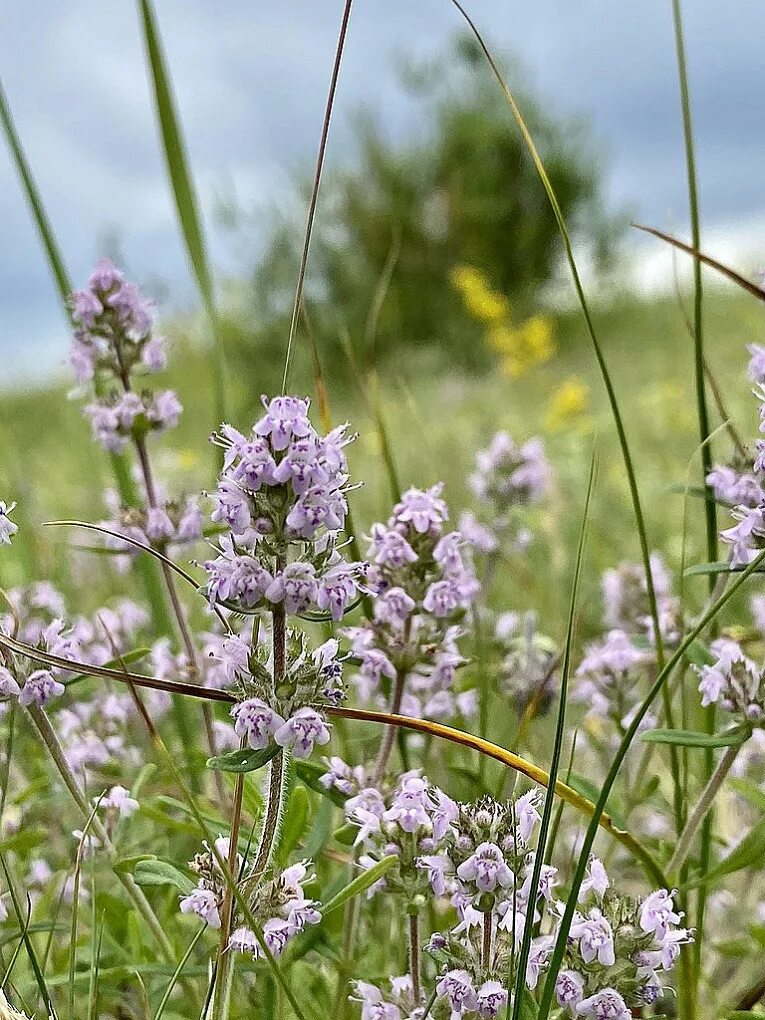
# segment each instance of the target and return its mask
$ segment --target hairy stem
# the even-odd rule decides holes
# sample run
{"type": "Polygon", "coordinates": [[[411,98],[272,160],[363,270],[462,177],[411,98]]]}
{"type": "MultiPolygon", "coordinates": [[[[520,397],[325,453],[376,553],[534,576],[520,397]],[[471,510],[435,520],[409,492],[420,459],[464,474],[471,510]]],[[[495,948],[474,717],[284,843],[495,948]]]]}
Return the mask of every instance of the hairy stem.
{"type": "Polygon", "coordinates": [[[481,960],[481,966],[484,976],[489,972],[491,964],[493,928],[493,915],[492,911],[483,912],[482,933],[481,960]]]}
{"type": "MultiPolygon", "coordinates": [[[[269,768],[269,783],[267,804],[253,868],[252,884],[257,885],[270,864],[274,852],[283,811],[286,788],[286,753],[281,749],[278,754],[271,760],[269,768]]],[[[278,691],[284,679],[286,671],[286,614],[284,601],[274,605],[272,612],[272,630],[273,674],[274,692],[278,691]]],[[[275,565],[275,575],[284,570],[285,564],[283,557],[277,557],[275,565]]]]}
{"type": "Polygon", "coordinates": [[[737,744],[728,747],[710,778],[694,809],[687,822],[685,827],[678,840],[677,846],[667,867],[667,872],[671,875],[678,872],[688,856],[695,835],[699,827],[706,817],[712,806],[714,800],[730,770],[738,754],[741,745],[737,744]]]}
{"type": "Polygon", "coordinates": [[[409,969],[412,982],[413,998],[415,1006],[420,1005],[422,1000],[421,979],[421,958],[419,913],[414,910],[408,914],[409,924],[409,969]]]}

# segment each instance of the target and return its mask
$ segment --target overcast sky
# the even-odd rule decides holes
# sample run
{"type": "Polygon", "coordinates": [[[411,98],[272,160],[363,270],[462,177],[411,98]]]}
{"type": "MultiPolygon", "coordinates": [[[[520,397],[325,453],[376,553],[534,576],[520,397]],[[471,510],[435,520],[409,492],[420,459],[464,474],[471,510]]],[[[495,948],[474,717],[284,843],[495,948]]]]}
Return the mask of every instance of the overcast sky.
{"type": "MultiPolygon", "coordinates": [[[[178,303],[193,297],[159,149],[134,2],[120,0],[5,0],[0,18],[0,76],[73,278],[82,281],[106,236],[115,236],[138,278],[162,278],[178,303]]],[[[297,167],[314,158],[342,5],[340,0],[155,0],[217,265],[232,266],[227,246],[215,233],[215,197],[234,192],[246,206],[263,207],[282,196],[297,167]]],[[[492,45],[513,49],[553,108],[589,118],[608,159],[610,200],[650,222],[683,230],[687,206],[670,0],[541,0],[524,5],[498,0],[464,0],[492,45]]],[[[765,4],[760,0],[696,0],[686,3],[687,38],[696,124],[703,215],[706,227],[719,244],[741,237],[750,242],[764,222],[765,91],[762,42],[765,35],[765,4]]],[[[355,0],[330,145],[330,161],[342,162],[349,150],[351,112],[361,103],[371,104],[394,137],[419,130],[418,111],[397,85],[396,57],[444,55],[460,20],[449,0],[355,0]]],[[[0,145],[0,380],[46,374],[61,365],[68,340],[33,227],[4,146],[0,145]]]]}

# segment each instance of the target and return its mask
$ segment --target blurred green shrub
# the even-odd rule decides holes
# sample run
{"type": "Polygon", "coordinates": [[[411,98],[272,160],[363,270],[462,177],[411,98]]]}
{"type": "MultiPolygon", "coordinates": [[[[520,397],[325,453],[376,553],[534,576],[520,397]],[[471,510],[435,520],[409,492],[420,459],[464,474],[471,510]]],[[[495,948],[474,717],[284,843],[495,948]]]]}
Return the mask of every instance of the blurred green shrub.
{"type": "MultiPolygon", "coordinates": [[[[456,37],[451,57],[403,70],[404,83],[424,109],[423,121],[431,127],[413,139],[391,143],[368,112],[361,111],[356,120],[358,155],[350,166],[324,179],[309,266],[307,293],[310,321],[326,366],[336,372],[345,363],[348,346],[361,366],[420,349],[437,349],[460,368],[483,369],[492,359],[491,345],[484,344],[485,325],[471,315],[454,283],[454,270],[466,265],[480,273],[489,286],[512,301],[513,311],[521,320],[537,311],[540,286],[551,281],[560,262],[561,246],[555,220],[525,146],[473,40],[456,37]]],[[[519,72],[513,67],[509,76],[571,228],[599,259],[606,257],[616,236],[615,220],[604,215],[603,176],[585,125],[552,115],[528,87],[518,87],[519,72]]],[[[302,240],[303,219],[274,214],[265,252],[252,273],[227,346],[245,371],[281,364],[302,240]]]]}

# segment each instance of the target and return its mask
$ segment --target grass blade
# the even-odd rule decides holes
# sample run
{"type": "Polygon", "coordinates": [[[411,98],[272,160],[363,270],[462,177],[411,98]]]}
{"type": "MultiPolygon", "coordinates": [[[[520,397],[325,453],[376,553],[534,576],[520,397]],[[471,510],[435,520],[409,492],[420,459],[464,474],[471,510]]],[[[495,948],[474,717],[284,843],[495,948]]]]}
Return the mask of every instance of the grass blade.
{"type": "MultiPolygon", "coordinates": [[[[580,577],[582,567],[590,506],[596,471],[596,459],[593,451],[578,544],[570,601],[566,640],[561,673],[561,685],[553,751],[549,774],[549,782],[545,797],[531,879],[529,903],[535,905],[545,854],[546,844],[553,811],[555,786],[559,769],[565,733],[565,720],[567,697],[580,577]]],[[[518,957],[513,1001],[512,1020],[520,1020],[526,981],[526,972],[535,922],[533,908],[528,910],[518,957]]],[[[508,976],[508,1004],[511,1000],[512,967],[508,976]]]]}
{"type": "Polygon", "coordinates": [[[154,1020],[160,1020],[168,1003],[180,975],[191,956],[192,952],[207,929],[207,925],[205,923],[194,936],[171,978],[161,1000],[154,1018],[154,1020]]]}
{"type": "Polygon", "coordinates": [[[332,115],[353,0],[345,0],[325,111],[318,151],[314,178],[309,205],[303,246],[299,268],[289,330],[282,385],[282,392],[285,393],[288,381],[293,343],[302,302],[302,298],[311,240],[332,115]]]}
{"type": "Polygon", "coordinates": [[[49,267],[64,307],[73,288],[51,225],[41,199],[34,176],[25,154],[11,114],[4,89],[0,81],[0,120],[13,161],[24,191],[45,251],[49,267]]]}

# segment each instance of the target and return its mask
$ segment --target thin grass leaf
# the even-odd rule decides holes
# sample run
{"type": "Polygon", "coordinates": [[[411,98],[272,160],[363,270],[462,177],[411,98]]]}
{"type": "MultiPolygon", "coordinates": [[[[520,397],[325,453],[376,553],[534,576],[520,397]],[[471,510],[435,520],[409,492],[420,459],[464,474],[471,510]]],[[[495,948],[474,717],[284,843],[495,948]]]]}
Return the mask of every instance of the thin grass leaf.
{"type": "Polygon", "coordinates": [[[0,853],[0,865],[4,873],[14,910],[20,927],[24,929],[22,941],[27,954],[45,1007],[51,1017],[55,1018],[56,1014],[48,988],[28,931],[28,924],[31,913],[31,903],[29,907],[29,911],[26,921],[23,917],[17,892],[8,867],[5,855],[0,853]]]}
{"type": "Polygon", "coordinates": [[[214,338],[214,365],[215,413],[218,422],[226,420],[226,383],[225,356],[219,318],[214,297],[212,275],[209,267],[197,196],[189,166],[187,152],[155,11],[151,0],[138,0],[144,44],[152,82],[156,113],[168,175],[174,198],[177,216],[190,264],[214,338]]]}
{"type": "Polygon", "coordinates": [[[765,302],[765,290],[733,269],[701,251],[697,248],[682,241],[656,228],[644,225],[633,223],[632,226],[668,243],[678,249],[688,254],[705,265],[714,269],[758,299],[765,302]]]}
{"type": "Polygon", "coordinates": [[[378,881],[383,878],[385,874],[398,864],[398,855],[390,855],[385,857],[355,878],[326,903],[322,905],[321,911],[323,918],[345,904],[349,900],[359,895],[367,890],[378,881]]]}
{"type": "Polygon", "coordinates": [[[205,923],[194,936],[179,963],[169,982],[154,1016],[154,1020],[160,1020],[163,1014],[178,980],[197,944],[206,931],[208,926],[205,923]]]}
{"type": "MultiPolygon", "coordinates": [[[[554,743],[549,773],[549,782],[545,797],[530,886],[529,903],[535,904],[546,851],[546,844],[553,814],[555,787],[563,748],[568,689],[578,596],[590,507],[596,472],[596,458],[593,450],[578,543],[569,609],[566,639],[561,674],[561,685],[554,743]]],[[[529,1009],[524,1007],[524,993],[526,989],[527,966],[535,923],[534,910],[530,909],[527,913],[520,949],[517,957],[514,994],[512,989],[513,971],[509,970],[507,981],[508,1002],[513,1001],[512,1020],[524,1020],[524,1014],[529,1015],[529,1009]]]]}
{"type": "Polygon", "coordinates": [[[0,120],[12,158],[44,248],[49,267],[64,307],[73,288],[53,230],[45,209],[33,174],[27,159],[14,123],[2,82],[0,80],[0,120]]]}
{"type": "Polygon", "coordinates": [[[640,737],[643,742],[650,743],[669,744],[682,747],[710,749],[735,746],[741,746],[751,734],[750,729],[743,727],[737,727],[721,733],[713,734],[704,732],[685,730],[657,729],[644,732],[640,737]]]}
{"type": "Polygon", "coordinates": [[[286,393],[293,345],[300,310],[302,306],[302,298],[312,235],[334,104],[353,0],[345,0],[331,77],[317,156],[316,166],[309,204],[303,246],[299,268],[289,330],[282,384],[282,393],[286,393]]]}
{"type": "Polygon", "coordinates": [[[705,871],[700,871],[698,878],[686,884],[688,888],[705,888],[716,883],[721,879],[744,869],[754,867],[759,869],[765,853],[765,818],[752,828],[726,857],[721,860],[719,864],[705,871]]]}

